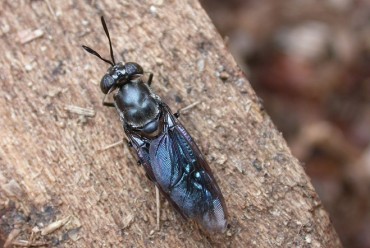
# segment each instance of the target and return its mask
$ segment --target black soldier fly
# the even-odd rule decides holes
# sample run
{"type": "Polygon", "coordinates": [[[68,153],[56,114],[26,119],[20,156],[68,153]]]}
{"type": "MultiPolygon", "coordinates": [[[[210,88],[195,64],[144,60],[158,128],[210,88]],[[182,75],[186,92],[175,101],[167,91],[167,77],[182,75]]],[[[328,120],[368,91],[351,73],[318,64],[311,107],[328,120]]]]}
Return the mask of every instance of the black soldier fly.
{"type": "Polygon", "coordinates": [[[150,73],[146,84],[143,79],[144,71],[139,64],[132,62],[124,62],[115,63],[111,40],[104,18],[101,17],[102,26],[109,41],[111,61],[101,57],[96,51],[86,46],[82,46],[85,50],[111,65],[107,72],[103,77],[100,83],[101,90],[104,94],[103,105],[111,107],[116,107],[125,132],[129,140],[129,145],[133,147],[139,158],[139,163],[142,164],[149,179],[154,182],[159,189],[176,210],[186,219],[195,220],[204,229],[209,232],[223,232],[227,225],[227,213],[223,196],[209,167],[199,149],[189,134],[178,120],[178,113],[173,114],[170,109],[157,95],[153,93],[150,87],[154,74],[150,73]],[[113,102],[106,102],[105,97],[113,93],[113,102]]]}

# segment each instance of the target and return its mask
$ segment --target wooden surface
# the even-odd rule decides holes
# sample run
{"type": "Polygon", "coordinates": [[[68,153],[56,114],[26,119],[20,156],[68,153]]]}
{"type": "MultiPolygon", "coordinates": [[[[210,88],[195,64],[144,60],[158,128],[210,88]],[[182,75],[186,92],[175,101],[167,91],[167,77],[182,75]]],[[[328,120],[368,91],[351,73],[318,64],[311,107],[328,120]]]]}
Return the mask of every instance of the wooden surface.
{"type": "Polygon", "coordinates": [[[215,246],[240,247],[340,247],[340,243],[327,215],[301,165],[291,154],[282,136],[275,128],[249,84],[226,49],[222,39],[197,1],[69,1],[7,1],[0,2],[0,174],[0,246],[5,244],[42,245],[53,247],[207,247],[215,246]],[[224,194],[229,212],[230,228],[226,234],[208,238],[192,224],[184,221],[162,198],[161,229],[156,231],[155,187],[146,179],[142,169],[136,165],[136,158],[125,144],[104,151],[100,149],[123,138],[123,131],[116,112],[101,105],[102,94],[98,84],[108,65],[84,52],[79,45],[89,45],[105,57],[109,56],[108,44],[99,20],[103,13],[110,30],[117,60],[135,61],[154,74],[153,90],[175,111],[196,101],[201,103],[179,118],[195,139],[206,156],[224,194]],[[89,109],[82,112],[74,107],[89,109]]]}

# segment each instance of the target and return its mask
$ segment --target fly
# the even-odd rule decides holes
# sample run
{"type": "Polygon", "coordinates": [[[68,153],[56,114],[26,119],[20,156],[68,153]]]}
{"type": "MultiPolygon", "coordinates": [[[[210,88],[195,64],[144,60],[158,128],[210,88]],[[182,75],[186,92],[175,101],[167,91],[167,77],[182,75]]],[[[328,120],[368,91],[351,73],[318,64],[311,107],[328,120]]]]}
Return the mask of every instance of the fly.
{"type": "Polygon", "coordinates": [[[209,232],[224,232],[227,226],[227,212],[223,196],[211,171],[208,164],[190,135],[178,120],[179,113],[173,114],[170,109],[150,88],[154,74],[150,73],[147,82],[143,78],[144,70],[140,65],[134,62],[115,62],[110,36],[104,18],[101,17],[102,26],[109,41],[111,60],[105,59],[92,49],[86,46],[82,46],[87,52],[96,56],[110,65],[108,70],[101,80],[100,87],[104,95],[103,106],[115,107],[118,113],[130,145],[134,148],[138,156],[140,164],[142,164],[149,179],[153,182],[172,205],[185,219],[193,220],[201,226],[201,228],[209,232]],[[106,96],[113,94],[113,102],[106,102],[106,96]]]}

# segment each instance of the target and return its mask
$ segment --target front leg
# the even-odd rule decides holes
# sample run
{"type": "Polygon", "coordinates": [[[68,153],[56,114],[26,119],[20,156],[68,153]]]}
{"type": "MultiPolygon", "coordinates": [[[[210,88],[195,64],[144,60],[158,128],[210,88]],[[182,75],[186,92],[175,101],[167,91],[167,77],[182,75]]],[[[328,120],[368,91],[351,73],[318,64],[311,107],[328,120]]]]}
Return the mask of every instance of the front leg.
{"type": "Polygon", "coordinates": [[[110,107],[115,107],[115,106],[113,102],[103,102],[103,104],[102,102],[103,106],[110,107]]]}
{"type": "Polygon", "coordinates": [[[152,74],[150,71],[149,76],[147,83],[150,87],[152,82],[153,76],[153,72],[152,74]]]}
{"type": "Polygon", "coordinates": [[[105,94],[102,101],[103,106],[110,107],[115,107],[115,106],[114,102],[110,102],[106,101],[106,98],[108,94],[105,94]]]}

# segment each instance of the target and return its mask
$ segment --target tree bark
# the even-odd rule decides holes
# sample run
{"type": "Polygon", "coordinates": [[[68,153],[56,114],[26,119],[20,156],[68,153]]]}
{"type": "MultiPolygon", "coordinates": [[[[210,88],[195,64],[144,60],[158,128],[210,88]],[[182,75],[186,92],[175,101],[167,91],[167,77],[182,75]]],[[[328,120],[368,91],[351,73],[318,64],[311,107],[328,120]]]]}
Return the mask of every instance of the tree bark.
{"type": "Polygon", "coordinates": [[[275,128],[249,83],[226,49],[222,39],[197,0],[181,1],[12,1],[0,2],[0,51],[0,82],[1,86],[0,99],[0,246],[27,245],[61,247],[266,247],[341,247],[340,242],[321,203],[301,165],[291,154],[282,136],[275,128]],[[136,165],[136,158],[125,144],[101,151],[101,148],[123,139],[123,130],[116,111],[102,106],[99,82],[109,65],[82,51],[80,45],[85,44],[95,49],[104,57],[109,58],[108,42],[100,23],[100,15],[104,15],[112,38],[116,60],[135,61],[154,74],[153,90],[175,111],[197,101],[201,102],[179,118],[195,139],[208,160],[225,198],[229,213],[230,228],[225,234],[209,237],[192,224],[183,220],[162,197],[160,230],[156,230],[156,206],[154,185],[145,177],[142,168],[136,165]]]}

